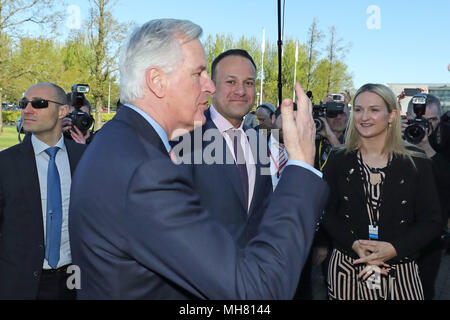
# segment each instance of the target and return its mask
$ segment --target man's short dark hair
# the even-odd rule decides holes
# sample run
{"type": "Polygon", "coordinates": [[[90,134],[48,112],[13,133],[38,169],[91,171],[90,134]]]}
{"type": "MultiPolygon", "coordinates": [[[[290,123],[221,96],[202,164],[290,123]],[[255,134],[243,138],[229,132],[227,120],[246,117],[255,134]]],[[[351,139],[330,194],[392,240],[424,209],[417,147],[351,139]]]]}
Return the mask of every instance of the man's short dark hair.
{"type": "MultiPolygon", "coordinates": [[[[279,106],[276,110],[275,115],[275,119],[277,119],[281,114],[281,109],[279,106]]],[[[295,112],[297,109],[297,103],[294,102],[293,105],[294,106],[293,109],[295,112]]]]}
{"type": "Polygon", "coordinates": [[[256,70],[257,68],[255,62],[247,51],[242,49],[231,49],[226,51],[225,51],[216,57],[212,63],[211,70],[211,78],[213,82],[215,82],[216,70],[217,64],[223,59],[228,56],[240,56],[246,58],[251,62],[255,69],[256,70]]]}

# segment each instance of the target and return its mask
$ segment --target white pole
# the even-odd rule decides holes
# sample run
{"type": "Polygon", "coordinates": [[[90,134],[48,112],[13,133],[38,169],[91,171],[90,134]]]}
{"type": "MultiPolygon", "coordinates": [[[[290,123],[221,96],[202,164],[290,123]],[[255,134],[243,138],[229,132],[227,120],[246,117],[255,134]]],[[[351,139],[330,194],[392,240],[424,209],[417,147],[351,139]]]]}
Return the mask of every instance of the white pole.
{"type": "Polygon", "coordinates": [[[295,58],[295,63],[294,74],[293,91],[293,101],[295,101],[295,91],[296,75],[296,71],[298,59],[298,40],[296,41],[295,58]]]}
{"type": "Polygon", "coordinates": [[[260,96],[260,100],[258,104],[259,105],[263,103],[263,91],[264,73],[264,62],[265,44],[265,28],[263,28],[262,40],[261,49],[261,77],[260,96]]]}

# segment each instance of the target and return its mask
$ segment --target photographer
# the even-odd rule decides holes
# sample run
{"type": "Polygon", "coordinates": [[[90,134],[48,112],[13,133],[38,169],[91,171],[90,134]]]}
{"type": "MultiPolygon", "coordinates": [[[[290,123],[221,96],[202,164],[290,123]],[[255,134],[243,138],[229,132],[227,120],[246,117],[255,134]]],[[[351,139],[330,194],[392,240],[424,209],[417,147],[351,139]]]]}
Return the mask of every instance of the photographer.
{"type": "MultiPolygon", "coordinates": [[[[424,93],[413,96],[409,104],[406,118],[402,120],[402,129],[405,139],[422,149],[431,160],[432,167],[440,202],[442,213],[442,226],[444,230],[448,228],[450,209],[450,203],[448,199],[448,194],[450,194],[450,164],[443,154],[441,123],[441,105],[439,99],[433,95],[424,93]],[[413,114],[415,118],[411,117],[413,114]]],[[[434,294],[434,285],[440,264],[442,247],[440,238],[436,238],[432,243],[425,247],[418,262],[421,271],[424,291],[425,299],[429,300],[433,298],[434,294]]],[[[397,97],[401,100],[402,96],[397,97]]]]}
{"type": "Polygon", "coordinates": [[[348,108],[348,104],[351,99],[349,92],[344,93],[346,94],[327,94],[323,102],[323,105],[330,103],[344,104],[343,109],[335,112],[327,112],[325,117],[322,116],[318,118],[322,121],[322,129],[317,131],[316,144],[316,148],[315,167],[322,171],[326,164],[329,155],[332,149],[344,144],[345,130],[347,125],[349,109],[348,108]]]}
{"type": "Polygon", "coordinates": [[[93,117],[91,115],[91,105],[83,93],[89,92],[89,86],[85,85],[74,85],[72,88],[72,92],[67,93],[67,99],[70,103],[70,107],[69,112],[62,122],[62,129],[66,138],[71,139],[80,144],[89,144],[92,140],[94,132],[89,130],[94,121],[93,117]]]}
{"type": "Polygon", "coordinates": [[[265,102],[267,103],[262,104],[257,107],[256,112],[255,114],[257,118],[259,123],[254,129],[264,135],[269,139],[271,130],[277,127],[272,123],[272,117],[275,115],[276,109],[271,103],[265,102]]]}

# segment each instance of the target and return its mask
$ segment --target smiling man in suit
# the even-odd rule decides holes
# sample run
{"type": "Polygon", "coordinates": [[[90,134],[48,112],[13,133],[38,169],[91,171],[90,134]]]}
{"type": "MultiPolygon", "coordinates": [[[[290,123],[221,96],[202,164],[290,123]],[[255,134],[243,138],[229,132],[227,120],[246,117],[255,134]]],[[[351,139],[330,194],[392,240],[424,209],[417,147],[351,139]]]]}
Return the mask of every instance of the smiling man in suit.
{"type": "Polygon", "coordinates": [[[68,214],[70,195],[71,176],[85,148],[72,141],[63,138],[61,124],[68,109],[65,92],[53,83],[38,83],[28,89],[19,104],[22,110],[23,128],[28,133],[23,142],[0,153],[0,299],[74,299],[77,291],[68,289],[66,282],[69,275],[66,271],[71,262],[68,226],[68,214]]]}
{"type": "Polygon", "coordinates": [[[190,145],[194,146],[190,159],[193,164],[186,167],[191,170],[194,178],[194,187],[200,198],[201,205],[229,231],[239,246],[243,247],[255,233],[272,191],[269,171],[265,173],[263,168],[269,166],[267,154],[262,149],[259,153],[259,137],[257,131],[244,125],[243,119],[249,112],[254,104],[255,98],[256,65],[247,51],[239,49],[231,49],[222,53],[213,60],[211,69],[212,79],[216,89],[211,106],[205,111],[206,123],[200,128],[196,129],[200,134],[196,132],[182,137],[180,146],[186,142],[182,141],[187,138],[194,139],[206,136],[215,136],[209,141],[202,141],[200,146],[198,141],[191,141],[190,145]],[[215,154],[213,163],[204,158],[209,156],[208,151],[214,146],[219,148],[215,154]],[[195,159],[207,160],[196,162],[195,159]]]}
{"type": "Polygon", "coordinates": [[[314,156],[314,124],[309,100],[297,84],[300,109],[295,120],[291,100],[287,99],[282,104],[285,127],[285,142],[291,162],[287,166],[272,200],[264,214],[257,233],[244,248],[239,248],[230,234],[201,205],[193,184],[192,176],[171,161],[169,139],[173,139],[181,129],[192,130],[195,122],[205,123],[206,119],[203,113],[207,107],[208,97],[215,92],[215,87],[208,75],[205,55],[199,38],[203,29],[189,21],[170,19],[151,20],[135,30],[123,48],[120,65],[120,99],[123,105],[114,118],[103,127],[85,153],[74,176],[72,187],[70,230],[73,260],[81,269],[81,288],[77,296],[82,299],[288,299],[293,297],[301,269],[312,242],[314,226],[324,207],[328,192],[327,184],[311,170],[314,156]],[[87,179],[92,182],[87,185],[83,182],[87,179]]]}

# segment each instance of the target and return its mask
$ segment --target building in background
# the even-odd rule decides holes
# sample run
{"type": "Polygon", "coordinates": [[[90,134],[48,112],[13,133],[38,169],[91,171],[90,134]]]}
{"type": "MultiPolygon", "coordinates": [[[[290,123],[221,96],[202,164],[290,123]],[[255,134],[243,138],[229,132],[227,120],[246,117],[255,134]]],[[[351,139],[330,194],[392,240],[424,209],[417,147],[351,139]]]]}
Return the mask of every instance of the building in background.
{"type": "MultiPolygon", "coordinates": [[[[434,95],[440,99],[442,111],[444,114],[446,111],[450,111],[450,83],[440,83],[436,84],[428,83],[401,83],[399,84],[387,84],[393,91],[396,96],[400,95],[403,89],[407,88],[412,89],[421,88],[428,89],[429,93],[434,95]]],[[[412,96],[406,96],[406,98],[401,101],[402,110],[402,114],[406,113],[409,101],[411,100],[412,96]]]]}

